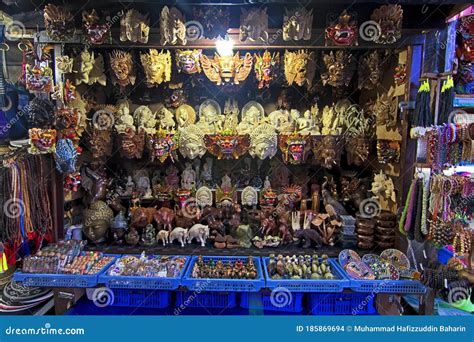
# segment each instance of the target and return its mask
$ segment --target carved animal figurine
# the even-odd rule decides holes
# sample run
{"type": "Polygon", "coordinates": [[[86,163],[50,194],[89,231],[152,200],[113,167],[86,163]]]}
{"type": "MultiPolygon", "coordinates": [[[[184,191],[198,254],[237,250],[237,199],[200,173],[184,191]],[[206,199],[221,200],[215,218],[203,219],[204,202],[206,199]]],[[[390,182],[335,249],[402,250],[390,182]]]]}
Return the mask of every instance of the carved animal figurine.
{"type": "Polygon", "coordinates": [[[276,223],[274,218],[271,214],[268,218],[263,219],[262,223],[261,224],[261,229],[263,236],[272,235],[274,234],[276,227],[276,223]]]}
{"type": "Polygon", "coordinates": [[[208,220],[207,221],[209,227],[213,235],[214,234],[219,234],[223,236],[226,234],[226,231],[224,223],[219,219],[218,219],[213,216],[209,216],[208,220]]]}
{"type": "Polygon", "coordinates": [[[175,216],[175,214],[173,210],[169,208],[163,207],[162,207],[154,214],[154,218],[157,224],[162,225],[163,225],[164,229],[168,229],[170,232],[172,229],[172,224],[174,220],[175,216]]]}
{"type": "Polygon", "coordinates": [[[174,242],[176,239],[181,245],[181,247],[184,247],[188,237],[188,233],[187,229],[179,227],[175,227],[171,232],[169,236],[169,242],[170,244],[174,242]]]}
{"type": "Polygon", "coordinates": [[[209,236],[209,226],[204,225],[200,224],[196,224],[190,228],[188,232],[187,241],[188,245],[194,238],[198,242],[200,242],[202,247],[204,247],[207,239],[209,236]]]}
{"type": "Polygon", "coordinates": [[[341,204],[331,196],[329,190],[323,189],[322,192],[323,202],[327,213],[332,217],[338,218],[342,215],[347,215],[347,213],[345,209],[342,204],[341,204]]]}
{"type": "Polygon", "coordinates": [[[321,237],[317,231],[313,229],[302,229],[295,232],[295,237],[299,239],[300,241],[304,242],[303,247],[304,248],[310,248],[312,244],[316,245],[316,247],[321,247],[322,245],[322,241],[321,237]]]}
{"type": "Polygon", "coordinates": [[[170,234],[168,230],[160,230],[157,235],[156,240],[156,242],[159,242],[161,239],[163,246],[164,246],[169,243],[169,236],[170,234]]]}
{"type": "Polygon", "coordinates": [[[287,244],[292,242],[293,238],[289,227],[287,217],[283,216],[279,218],[278,223],[278,229],[279,235],[282,240],[282,244],[287,244]]]}
{"type": "Polygon", "coordinates": [[[156,208],[152,207],[147,208],[141,207],[136,207],[134,208],[130,208],[131,213],[131,215],[132,213],[130,226],[136,228],[142,228],[151,223],[156,213],[156,208]]]}

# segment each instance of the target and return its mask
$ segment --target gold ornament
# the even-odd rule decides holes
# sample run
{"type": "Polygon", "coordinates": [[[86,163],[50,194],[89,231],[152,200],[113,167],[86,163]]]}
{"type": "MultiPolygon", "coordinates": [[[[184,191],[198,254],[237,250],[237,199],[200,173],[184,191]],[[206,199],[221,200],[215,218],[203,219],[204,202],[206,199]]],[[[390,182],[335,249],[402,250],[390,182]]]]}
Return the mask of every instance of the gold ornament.
{"type": "Polygon", "coordinates": [[[187,42],[186,37],[186,29],[184,16],[182,14],[177,8],[173,7],[170,9],[165,5],[161,11],[160,22],[161,45],[167,45],[165,44],[176,45],[186,45],[187,42]]]}
{"type": "Polygon", "coordinates": [[[57,68],[60,72],[64,74],[73,72],[73,62],[74,62],[73,58],[70,57],[66,55],[62,56],[60,56],[56,57],[56,64],[57,68]]]}
{"type": "Polygon", "coordinates": [[[146,15],[142,14],[135,9],[131,9],[126,12],[121,18],[120,23],[120,41],[125,42],[125,41],[138,42],[146,44],[148,42],[149,30],[150,30],[149,23],[149,19],[147,13],[146,15]]]}
{"type": "Polygon", "coordinates": [[[146,75],[147,81],[147,86],[150,87],[165,82],[169,82],[171,78],[171,56],[169,51],[158,53],[157,49],[150,49],[150,52],[147,54],[140,54],[140,58],[146,75]]]}
{"type": "Polygon", "coordinates": [[[328,84],[334,87],[348,86],[353,74],[353,63],[352,54],[344,50],[339,50],[335,52],[331,50],[330,54],[323,54],[323,60],[327,71],[321,74],[321,78],[324,85],[328,84]]]}
{"type": "Polygon", "coordinates": [[[248,53],[241,59],[238,52],[233,56],[220,56],[219,54],[215,53],[214,59],[211,59],[205,55],[201,55],[200,60],[205,74],[208,78],[210,80],[218,85],[222,85],[222,81],[227,82],[233,81],[234,84],[238,84],[247,78],[252,68],[253,60],[251,54],[248,53]]]}
{"type": "Polygon", "coordinates": [[[296,84],[299,86],[303,86],[306,82],[308,88],[311,87],[314,74],[315,70],[314,63],[314,52],[309,53],[307,50],[299,50],[294,52],[286,50],[284,57],[284,69],[285,77],[289,85],[296,84]]]}
{"type": "Polygon", "coordinates": [[[118,83],[122,88],[130,84],[134,85],[136,77],[133,65],[132,55],[130,53],[120,50],[114,50],[109,54],[110,60],[110,64],[113,71],[114,77],[114,83],[118,83]]]}

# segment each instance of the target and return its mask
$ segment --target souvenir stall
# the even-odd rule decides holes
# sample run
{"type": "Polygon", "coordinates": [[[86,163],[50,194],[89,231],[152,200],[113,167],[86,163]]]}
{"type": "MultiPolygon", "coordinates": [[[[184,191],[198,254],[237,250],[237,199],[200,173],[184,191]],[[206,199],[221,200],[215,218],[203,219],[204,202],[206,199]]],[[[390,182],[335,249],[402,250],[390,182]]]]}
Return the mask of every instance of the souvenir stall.
{"type": "Polygon", "coordinates": [[[474,163],[472,104],[472,7],[444,5],[451,18],[433,16],[433,22],[420,24],[402,5],[372,4],[358,7],[310,3],[306,6],[195,4],[162,5],[109,3],[80,9],[53,1],[41,7],[40,30],[12,29],[19,22],[5,19],[3,41],[17,41],[21,64],[18,85],[0,95],[7,146],[3,158],[0,245],[0,283],[36,294],[38,302],[53,298],[57,315],[83,306],[84,314],[119,308],[149,308],[156,314],[229,313],[240,314],[277,312],[321,315],[432,314],[435,297],[463,310],[471,311],[473,231],[471,221],[474,204],[473,177],[452,168],[474,163]],[[450,247],[454,255],[445,266],[440,263],[450,247]]]}

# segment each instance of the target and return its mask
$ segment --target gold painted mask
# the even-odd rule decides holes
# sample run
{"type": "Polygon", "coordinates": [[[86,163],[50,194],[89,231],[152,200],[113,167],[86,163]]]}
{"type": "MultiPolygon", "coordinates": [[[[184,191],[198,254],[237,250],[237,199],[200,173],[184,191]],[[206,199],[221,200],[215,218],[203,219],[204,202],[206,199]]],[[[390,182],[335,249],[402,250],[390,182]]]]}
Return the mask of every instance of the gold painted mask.
{"type": "Polygon", "coordinates": [[[299,86],[303,86],[306,82],[308,86],[311,86],[314,75],[315,69],[313,64],[314,60],[314,52],[309,53],[307,50],[290,51],[286,50],[284,57],[284,69],[285,77],[289,85],[296,84],[299,86]]]}
{"type": "Polygon", "coordinates": [[[263,55],[258,54],[254,54],[255,59],[255,63],[254,67],[256,78],[258,82],[258,88],[261,89],[265,87],[269,87],[271,79],[273,80],[277,66],[280,60],[280,54],[278,53],[271,54],[270,52],[266,50],[263,55]]]}
{"type": "Polygon", "coordinates": [[[140,58],[147,78],[147,84],[149,88],[155,85],[160,84],[164,82],[169,82],[171,78],[171,56],[169,51],[158,53],[157,49],[150,49],[150,52],[147,54],[140,54],[140,58]]]}
{"type": "Polygon", "coordinates": [[[72,39],[75,33],[74,22],[72,13],[66,10],[62,7],[51,4],[47,4],[44,9],[44,21],[47,35],[53,40],[62,41],[66,41],[72,39]]]}
{"type": "Polygon", "coordinates": [[[230,82],[232,79],[234,84],[238,84],[247,78],[252,68],[253,60],[251,54],[247,52],[244,57],[240,58],[238,52],[233,56],[221,56],[216,53],[213,60],[202,54],[200,58],[204,72],[208,79],[220,86],[224,82],[230,82]]]}

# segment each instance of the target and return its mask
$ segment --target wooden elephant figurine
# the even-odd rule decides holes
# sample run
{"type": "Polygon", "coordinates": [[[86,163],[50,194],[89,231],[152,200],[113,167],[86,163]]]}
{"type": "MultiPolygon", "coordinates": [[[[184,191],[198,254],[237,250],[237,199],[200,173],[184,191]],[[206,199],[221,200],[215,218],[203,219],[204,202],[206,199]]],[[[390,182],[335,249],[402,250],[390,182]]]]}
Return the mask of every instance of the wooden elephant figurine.
{"type": "Polygon", "coordinates": [[[130,226],[137,228],[143,228],[148,224],[152,222],[157,210],[153,207],[143,208],[145,207],[131,207],[130,210],[132,215],[131,217],[130,226]]]}
{"type": "Polygon", "coordinates": [[[209,226],[204,225],[200,224],[195,224],[189,229],[188,234],[187,241],[188,245],[194,238],[198,242],[200,242],[202,247],[204,247],[207,239],[209,236],[209,226]]]}
{"type": "Polygon", "coordinates": [[[168,231],[172,231],[172,226],[175,216],[174,210],[169,208],[163,207],[159,209],[158,209],[154,215],[155,222],[159,225],[163,225],[164,229],[168,229],[168,231]]]}
{"type": "Polygon", "coordinates": [[[169,243],[173,243],[176,239],[181,245],[181,247],[184,247],[188,237],[188,233],[187,229],[181,227],[177,227],[173,229],[169,235],[169,243]]]}
{"type": "Polygon", "coordinates": [[[170,233],[168,230],[160,230],[157,235],[156,240],[158,243],[161,239],[163,246],[170,243],[169,239],[170,233]]]}

